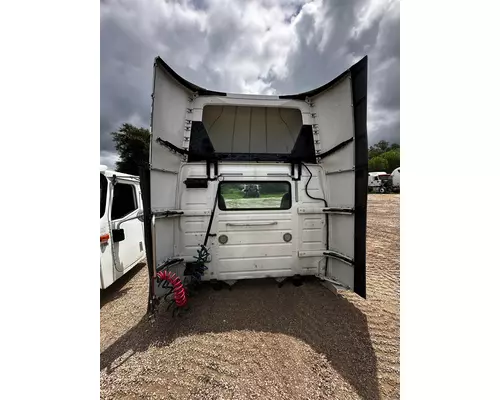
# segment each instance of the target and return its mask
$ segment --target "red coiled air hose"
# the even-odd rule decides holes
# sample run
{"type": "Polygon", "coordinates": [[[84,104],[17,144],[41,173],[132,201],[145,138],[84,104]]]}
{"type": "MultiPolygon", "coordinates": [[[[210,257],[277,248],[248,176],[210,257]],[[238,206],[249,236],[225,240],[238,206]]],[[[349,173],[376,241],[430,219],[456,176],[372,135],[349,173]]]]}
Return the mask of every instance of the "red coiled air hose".
{"type": "Polygon", "coordinates": [[[163,270],[157,273],[157,277],[161,280],[165,280],[169,282],[173,286],[174,298],[175,302],[178,307],[182,307],[186,305],[187,301],[186,295],[185,293],[185,289],[179,277],[175,273],[168,271],[163,270]]]}

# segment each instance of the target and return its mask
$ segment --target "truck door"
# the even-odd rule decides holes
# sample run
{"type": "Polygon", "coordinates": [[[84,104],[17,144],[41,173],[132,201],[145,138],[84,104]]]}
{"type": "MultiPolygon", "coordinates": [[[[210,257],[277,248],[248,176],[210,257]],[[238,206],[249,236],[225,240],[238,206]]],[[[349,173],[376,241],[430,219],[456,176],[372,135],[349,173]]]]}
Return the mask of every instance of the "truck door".
{"type": "Polygon", "coordinates": [[[103,173],[100,173],[100,271],[101,289],[105,289],[114,282],[114,276],[113,255],[111,243],[110,220],[109,221],[110,194],[111,190],[109,180],[105,177],[103,173]]]}
{"type": "Polygon", "coordinates": [[[367,66],[367,58],[365,57],[338,78],[311,94],[308,98],[315,124],[315,139],[320,141],[316,152],[325,155],[318,160],[323,167],[326,197],[328,205],[326,213],[329,227],[329,247],[325,253],[327,259],[326,270],[321,273],[333,282],[337,282],[337,286],[352,290],[362,297],[366,297],[366,225],[368,173],[367,169],[368,155],[366,122],[367,66]]]}
{"type": "Polygon", "coordinates": [[[175,252],[174,245],[175,229],[178,219],[174,218],[163,217],[159,214],[165,211],[178,209],[179,205],[176,201],[178,193],[178,176],[181,164],[185,157],[170,150],[159,144],[158,140],[167,141],[180,149],[188,150],[193,109],[192,102],[195,96],[196,87],[185,87],[185,82],[159,58],[156,58],[154,68],[151,125],[150,158],[150,170],[142,184],[150,192],[144,205],[145,210],[149,209],[152,214],[151,224],[148,219],[145,223],[146,235],[151,235],[151,258],[148,262],[151,276],[155,276],[156,268],[166,260],[173,257],[175,252]]]}
{"type": "Polygon", "coordinates": [[[125,220],[136,215],[139,211],[140,200],[139,196],[138,185],[128,181],[118,179],[113,187],[111,207],[111,224],[113,228],[112,234],[114,265],[116,277],[120,276],[133,266],[145,256],[144,240],[142,223],[139,219],[125,220]]]}

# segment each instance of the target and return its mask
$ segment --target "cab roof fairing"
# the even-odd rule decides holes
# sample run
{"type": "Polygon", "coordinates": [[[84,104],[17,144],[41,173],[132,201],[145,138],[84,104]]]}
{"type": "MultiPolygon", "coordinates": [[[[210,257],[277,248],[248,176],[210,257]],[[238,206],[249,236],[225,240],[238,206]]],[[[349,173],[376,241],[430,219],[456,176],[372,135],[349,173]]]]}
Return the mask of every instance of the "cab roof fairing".
{"type": "Polygon", "coordinates": [[[155,59],[155,64],[162,68],[177,81],[180,85],[194,93],[195,91],[200,96],[222,96],[235,97],[237,98],[243,96],[243,98],[263,98],[276,99],[305,100],[325,91],[339,82],[348,76],[354,71],[361,68],[364,68],[368,58],[366,55],[364,57],[345,71],[330,81],[323,85],[314,89],[308,91],[295,94],[283,95],[253,95],[221,92],[208,89],[199,86],[183,78],[178,74],[158,55],[155,59]]]}

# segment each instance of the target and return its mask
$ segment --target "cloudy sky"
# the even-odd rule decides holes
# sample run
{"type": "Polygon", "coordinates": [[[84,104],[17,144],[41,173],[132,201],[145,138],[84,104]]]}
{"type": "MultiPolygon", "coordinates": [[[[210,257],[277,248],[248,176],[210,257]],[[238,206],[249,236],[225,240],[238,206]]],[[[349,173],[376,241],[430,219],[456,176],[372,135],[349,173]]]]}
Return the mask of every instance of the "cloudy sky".
{"type": "Polygon", "coordinates": [[[198,85],[223,92],[280,94],[296,93],[317,87],[331,80],[365,55],[369,55],[368,132],[370,145],[382,139],[399,143],[400,117],[399,106],[400,48],[400,18],[399,1],[382,0],[144,0],[101,0],[101,141],[101,163],[112,167],[117,159],[109,132],[116,130],[125,122],[148,128],[151,102],[153,60],[158,54],[180,75],[198,85]]]}

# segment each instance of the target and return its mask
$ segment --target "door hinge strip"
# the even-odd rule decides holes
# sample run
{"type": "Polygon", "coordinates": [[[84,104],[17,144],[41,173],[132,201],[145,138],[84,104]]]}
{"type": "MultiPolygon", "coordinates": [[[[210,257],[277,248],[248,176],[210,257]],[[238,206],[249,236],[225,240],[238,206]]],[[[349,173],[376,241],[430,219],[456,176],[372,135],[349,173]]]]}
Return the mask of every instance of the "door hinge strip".
{"type": "Polygon", "coordinates": [[[166,218],[173,217],[179,217],[184,214],[184,212],[179,210],[167,210],[165,211],[158,211],[153,213],[156,217],[156,219],[166,218]]]}
{"type": "Polygon", "coordinates": [[[355,171],[355,167],[351,167],[353,168],[343,169],[341,169],[333,171],[327,171],[326,170],[325,175],[329,175],[334,174],[346,172],[351,172],[355,171]]]}
{"type": "Polygon", "coordinates": [[[339,260],[345,263],[354,267],[354,260],[351,258],[345,255],[335,251],[329,250],[324,252],[323,253],[324,256],[334,258],[339,260]]]}
{"type": "Polygon", "coordinates": [[[332,214],[354,214],[355,211],[354,208],[344,207],[339,207],[317,208],[309,208],[301,207],[297,209],[298,214],[320,214],[325,213],[332,214]]]}
{"type": "Polygon", "coordinates": [[[151,167],[150,170],[152,171],[163,172],[167,173],[178,174],[178,171],[169,170],[160,168],[151,167]]]}
{"type": "Polygon", "coordinates": [[[298,258],[313,257],[329,257],[337,259],[349,265],[354,267],[354,260],[351,258],[343,254],[336,251],[330,250],[303,250],[298,252],[298,258]]]}
{"type": "Polygon", "coordinates": [[[212,210],[152,210],[152,214],[158,219],[169,217],[169,218],[174,217],[179,217],[183,216],[183,217],[206,216],[210,216],[212,210]]]}

